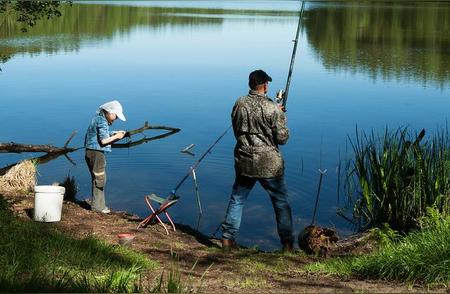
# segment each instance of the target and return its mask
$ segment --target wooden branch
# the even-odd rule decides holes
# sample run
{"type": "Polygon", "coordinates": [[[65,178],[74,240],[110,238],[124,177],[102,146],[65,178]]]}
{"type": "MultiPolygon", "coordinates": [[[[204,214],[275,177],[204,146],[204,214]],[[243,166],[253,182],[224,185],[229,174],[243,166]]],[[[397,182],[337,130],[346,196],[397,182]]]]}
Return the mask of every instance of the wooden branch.
{"type": "Polygon", "coordinates": [[[57,153],[74,151],[76,149],[74,148],[67,148],[61,147],[63,148],[52,146],[54,145],[37,145],[23,144],[19,144],[12,142],[10,143],[0,143],[0,153],[11,153],[34,152],[57,153]]]}
{"type": "MultiPolygon", "coordinates": [[[[68,156],[68,153],[76,151],[85,147],[75,148],[71,148],[67,147],[70,142],[77,132],[73,132],[69,137],[64,146],[65,147],[56,147],[52,145],[38,145],[10,143],[0,143],[0,153],[11,153],[34,152],[44,152],[48,154],[30,159],[37,164],[42,164],[55,159],[62,155],[64,155],[71,163],[75,165],[74,161],[68,156]]],[[[164,126],[149,126],[147,121],[144,126],[140,128],[127,132],[127,136],[131,136],[140,133],[142,133],[146,130],[152,129],[159,130],[167,130],[168,132],[163,134],[147,138],[147,136],[137,141],[132,141],[125,143],[119,143],[111,144],[112,148],[127,148],[139,145],[155,140],[164,138],[174,134],[180,131],[181,129],[164,126]]],[[[0,168],[0,176],[4,175],[9,169],[19,162],[0,168]]]]}
{"type": "Polygon", "coordinates": [[[114,148],[127,148],[132,147],[155,140],[164,138],[174,134],[180,131],[180,129],[175,129],[173,130],[163,134],[147,138],[148,137],[145,137],[137,141],[132,141],[125,143],[115,143],[111,145],[113,149],[114,148]]]}
{"type": "Polygon", "coordinates": [[[179,128],[175,128],[164,126],[150,126],[146,120],[143,127],[133,130],[125,132],[127,137],[131,137],[131,136],[139,133],[143,133],[146,130],[153,129],[162,130],[166,130],[175,133],[180,131],[180,129],[179,128]]]}
{"type": "MultiPolygon", "coordinates": [[[[39,157],[29,158],[31,159],[25,159],[31,161],[37,164],[43,164],[55,159],[61,156],[62,155],[66,156],[66,157],[69,161],[70,162],[75,165],[75,163],[68,156],[66,152],[62,152],[58,153],[48,153],[39,157]]],[[[22,161],[22,160],[15,163],[9,165],[2,168],[0,168],[0,176],[3,176],[8,170],[22,161]]],[[[74,151],[79,149],[81,148],[79,148],[74,150],[74,151]]]]}
{"type": "MultiPolygon", "coordinates": [[[[70,142],[77,132],[73,132],[69,137],[64,146],[65,147],[56,147],[52,145],[40,145],[22,144],[18,144],[13,142],[9,143],[0,143],[0,153],[11,153],[34,152],[43,152],[48,153],[42,156],[29,159],[38,164],[42,164],[57,158],[63,154],[73,165],[74,163],[67,154],[76,151],[82,148],[71,148],[67,147],[70,142]]],[[[20,161],[2,168],[0,168],[0,176],[4,175],[9,169],[19,163],[20,161]]]]}
{"type": "Polygon", "coordinates": [[[72,138],[76,135],[76,132],[73,132],[63,147],[56,147],[52,145],[38,145],[24,144],[20,144],[12,142],[8,143],[0,143],[0,153],[12,153],[33,152],[44,152],[49,154],[52,153],[66,153],[75,151],[80,148],[71,148],[67,147],[72,138]]]}
{"type": "Polygon", "coordinates": [[[72,132],[72,133],[64,145],[64,148],[67,148],[68,145],[72,139],[77,133],[77,131],[76,131],[72,132]]]}
{"type": "Polygon", "coordinates": [[[125,143],[115,143],[110,146],[113,148],[127,148],[137,146],[146,143],[150,141],[161,139],[167,137],[176,133],[180,131],[182,129],[170,127],[162,125],[153,126],[149,125],[147,121],[146,121],[143,126],[134,130],[128,131],[126,133],[126,137],[130,137],[137,134],[142,133],[146,130],[167,130],[168,132],[163,134],[151,137],[145,137],[141,139],[136,141],[132,141],[125,143]]]}

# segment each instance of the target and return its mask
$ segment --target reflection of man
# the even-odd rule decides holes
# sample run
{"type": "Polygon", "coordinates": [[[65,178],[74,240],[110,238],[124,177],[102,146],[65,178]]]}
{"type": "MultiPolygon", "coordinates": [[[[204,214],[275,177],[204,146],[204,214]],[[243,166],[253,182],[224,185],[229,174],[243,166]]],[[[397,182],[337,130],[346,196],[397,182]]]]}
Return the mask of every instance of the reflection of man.
{"type": "Polygon", "coordinates": [[[284,163],[277,145],[286,143],[290,133],[286,125],[286,119],[281,107],[266,96],[268,89],[268,82],[272,81],[271,77],[262,70],[256,70],[249,74],[249,86],[251,90],[247,96],[239,98],[235,104],[231,114],[234,133],[237,141],[234,152],[236,176],[232,191],[230,200],[225,219],[222,225],[222,244],[225,251],[238,248],[235,238],[240,226],[243,207],[248,195],[255,184],[257,180],[269,194],[275,212],[278,232],[284,251],[293,251],[292,218],[291,209],[287,199],[287,190],[284,178],[284,163]]]}

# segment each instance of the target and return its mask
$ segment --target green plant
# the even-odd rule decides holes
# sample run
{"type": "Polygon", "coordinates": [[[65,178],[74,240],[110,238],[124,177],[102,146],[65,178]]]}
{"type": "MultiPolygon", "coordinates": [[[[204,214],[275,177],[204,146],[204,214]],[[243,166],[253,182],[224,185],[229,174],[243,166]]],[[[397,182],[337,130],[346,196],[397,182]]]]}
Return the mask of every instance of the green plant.
{"type": "Polygon", "coordinates": [[[76,201],[76,195],[78,191],[78,189],[76,181],[74,177],[75,176],[72,176],[68,175],[65,179],[63,183],[61,184],[65,189],[64,200],[74,202],[76,201]]]}
{"type": "Polygon", "coordinates": [[[370,233],[370,238],[375,240],[378,241],[381,246],[385,246],[399,240],[401,236],[398,232],[390,228],[388,224],[384,223],[381,228],[372,228],[368,230],[369,235],[370,233]]]}
{"type": "Polygon", "coordinates": [[[14,216],[8,208],[8,203],[0,196],[0,249],[0,262],[2,266],[0,272],[0,292],[133,292],[140,291],[139,277],[142,271],[158,267],[157,263],[140,254],[123,247],[109,245],[104,242],[92,237],[81,239],[75,239],[56,231],[51,227],[42,223],[24,221],[14,216]]]}
{"type": "Polygon", "coordinates": [[[202,287],[203,283],[204,277],[209,270],[213,265],[212,264],[204,271],[199,280],[198,286],[196,287],[192,278],[192,274],[196,267],[198,259],[194,264],[185,279],[182,278],[182,276],[179,265],[179,259],[177,255],[172,252],[171,255],[172,257],[170,267],[168,273],[162,272],[158,280],[157,284],[154,288],[149,291],[152,293],[190,293],[195,292],[199,293],[202,287]],[[164,277],[167,276],[167,279],[164,277]]]}
{"type": "Polygon", "coordinates": [[[308,266],[306,270],[325,272],[348,276],[355,276],[367,279],[379,279],[396,280],[406,282],[429,284],[446,284],[450,283],[450,268],[449,264],[450,256],[450,227],[448,221],[446,224],[442,224],[423,231],[417,231],[406,236],[399,238],[395,241],[387,241],[375,254],[348,258],[338,258],[322,263],[318,263],[308,266]]]}
{"type": "Polygon", "coordinates": [[[435,207],[437,206],[427,207],[425,216],[424,216],[419,219],[420,227],[423,229],[432,229],[440,227],[444,227],[450,228],[450,216],[448,215],[443,214],[435,207]]]}
{"type": "Polygon", "coordinates": [[[447,129],[441,131],[428,141],[423,140],[425,136],[425,129],[413,136],[409,133],[407,128],[400,128],[392,133],[387,128],[382,136],[376,136],[373,131],[370,135],[356,130],[356,139],[350,141],[354,152],[354,158],[349,162],[346,183],[349,206],[352,208],[353,223],[361,230],[376,227],[380,227],[385,223],[395,230],[405,232],[419,226],[418,219],[425,215],[427,207],[435,205],[439,212],[445,214],[449,213],[450,177],[450,147],[447,129]]]}

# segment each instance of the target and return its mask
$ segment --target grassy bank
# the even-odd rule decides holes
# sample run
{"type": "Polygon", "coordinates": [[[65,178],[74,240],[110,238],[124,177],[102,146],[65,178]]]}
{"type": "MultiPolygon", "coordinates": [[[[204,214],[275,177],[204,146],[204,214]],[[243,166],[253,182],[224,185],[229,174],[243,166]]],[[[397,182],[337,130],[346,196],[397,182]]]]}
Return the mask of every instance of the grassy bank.
{"type": "Polygon", "coordinates": [[[427,284],[427,285],[440,284],[448,285],[450,282],[450,217],[444,218],[434,209],[429,209],[429,215],[421,221],[426,229],[412,233],[404,237],[399,237],[386,241],[382,247],[375,254],[348,258],[338,258],[327,262],[311,264],[306,268],[310,271],[332,273],[345,276],[356,276],[363,279],[378,279],[395,280],[405,282],[427,284]]]}
{"type": "Polygon", "coordinates": [[[73,239],[54,230],[51,224],[39,223],[20,220],[9,211],[7,202],[0,195],[0,291],[15,292],[33,291],[42,292],[136,292],[140,290],[140,281],[143,271],[158,267],[157,263],[151,261],[143,255],[122,247],[109,245],[95,238],[73,239]]]}

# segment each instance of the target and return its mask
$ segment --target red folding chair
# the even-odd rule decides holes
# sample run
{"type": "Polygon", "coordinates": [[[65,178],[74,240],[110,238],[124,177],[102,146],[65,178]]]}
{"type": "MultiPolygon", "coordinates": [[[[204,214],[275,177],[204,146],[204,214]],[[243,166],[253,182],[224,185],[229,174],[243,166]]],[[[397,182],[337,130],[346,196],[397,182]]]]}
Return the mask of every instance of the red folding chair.
{"type": "Polygon", "coordinates": [[[153,194],[149,195],[145,195],[144,198],[145,201],[152,212],[149,216],[144,219],[138,226],[137,229],[147,226],[149,222],[154,221],[155,218],[162,225],[166,231],[167,235],[169,235],[169,232],[166,226],[162,221],[158,215],[164,213],[169,221],[174,231],[176,231],[175,226],[170,216],[167,211],[168,208],[175,204],[179,200],[170,198],[165,199],[153,194]],[[154,208],[151,203],[153,201],[159,204],[159,208],[157,209],[154,208]]]}

